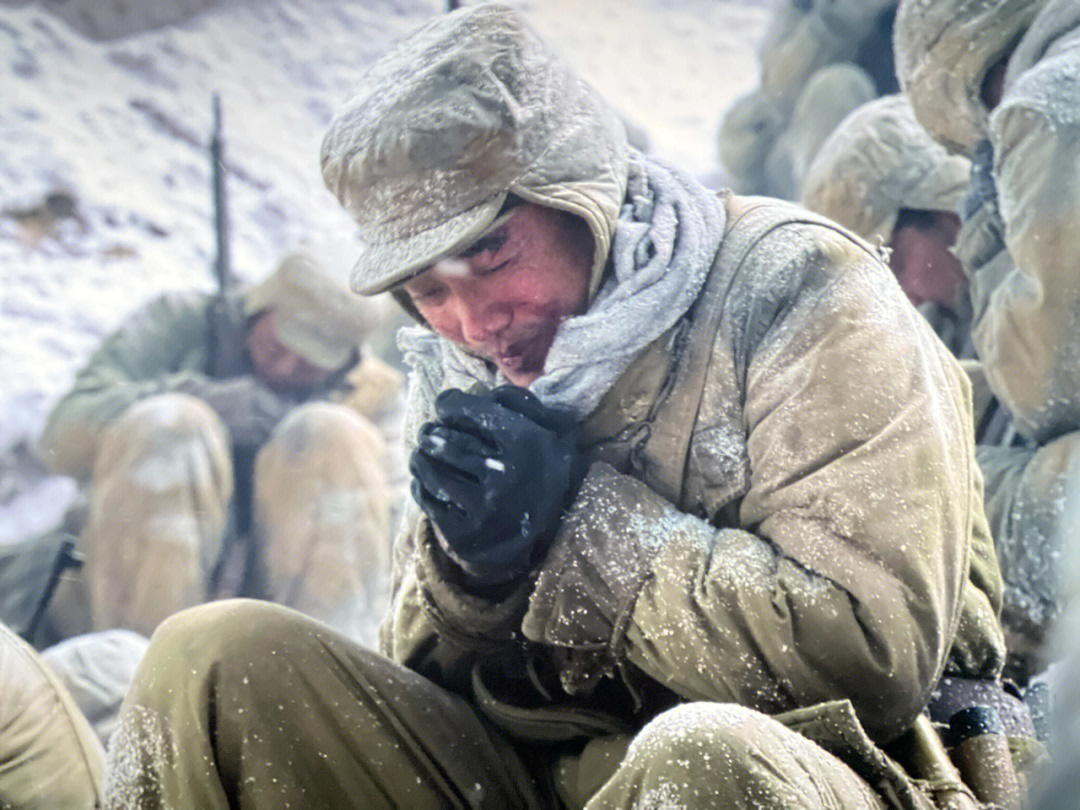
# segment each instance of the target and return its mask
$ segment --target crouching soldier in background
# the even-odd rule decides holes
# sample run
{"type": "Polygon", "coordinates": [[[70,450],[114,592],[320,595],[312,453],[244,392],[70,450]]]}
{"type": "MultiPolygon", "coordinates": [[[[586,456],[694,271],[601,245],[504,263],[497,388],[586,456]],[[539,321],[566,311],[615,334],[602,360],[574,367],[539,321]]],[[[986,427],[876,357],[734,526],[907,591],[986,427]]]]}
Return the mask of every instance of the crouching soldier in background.
{"type": "Polygon", "coordinates": [[[771,16],[757,48],[760,85],[740,96],[723,112],[717,133],[717,152],[720,162],[731,175],[734,190],[742,194],[763,194],[797,201],[808,166],[821,143],[847,113],[868,100],[896,90],[890,39],[897,0],[833,0],[824,3],[807,0],[780,0],[772,5],[771,16]]]}
{"type": "Polygon", "coordinates": [[[928,320],[936,333],[957,356],[971,357],[970,334],[971,311],[966,282],[959,260],[951,252],[960,224],[957,208],[967,186],[971,163],[963,156],[950,154],[921,127],[904,95],[891,95],[864,104],[847,116],[825,141],[809,169],[801,200],[809,209],[835,220],[870,242],[889,247],[889,263],[902,289],[928,320]]]}
{"type": "Polygon", "coordinates": [[[50,415],[41,443],[42,455],[56,471],[89,480],[89,512],[79,538],[92,622],[92,629],[127,628],[149,635],[166,616],[219,595],[247,594],[291,605],[355,637],[364,637],[374,594],[388,556],[390,500],[386,444],[399,433],[400,374],[359,350],[372,314],[305,251],[288,255],[268,278],[228,299],[221,310],[207,294],[167,294],[145,305],[104,341],[50,415]],[[335,402],[347,399],[368,403],[366,414],[335,402]],[[354,387],[370,387],[362,399],[351,394],[354,387]],[[384,438],[372,420],[393,434],[384,438]]]}
{"type": "Polygon", "coordinates": [[[361,295],[389,290],[424,324],[402,338],[411,369],[407,423],[414,500],[394,553],[394,594],[376,654],[297,613],[270,604],[236,599],[185,611],[159,627],[133,681],[110,752],[107,807],[120,808],[406,807],[411,808],[920,808],[969,797],[922,713],[943,674],[977,679],[991,694],[1002,662],[999,577],[985,522],[971,438],[969,385],[955,361],[907,301],[876,254],[838,226],[781,202],[710,194],[687,175],[630,149],[619,121],[589,86],[568,72],[510,8],[487,4],[440,17],[372,65],[358,93],[333,120],[322,147],[323,178],[357,220],[367,245],[351,281],[361,295]]]}

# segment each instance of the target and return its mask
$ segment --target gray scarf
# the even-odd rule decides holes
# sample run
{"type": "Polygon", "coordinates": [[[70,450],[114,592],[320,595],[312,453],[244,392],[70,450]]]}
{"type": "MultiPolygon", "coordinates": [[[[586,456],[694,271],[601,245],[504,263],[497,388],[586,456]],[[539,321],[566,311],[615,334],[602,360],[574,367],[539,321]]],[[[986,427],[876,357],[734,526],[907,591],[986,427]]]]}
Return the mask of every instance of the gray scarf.
{"type": "MultiPolygon", "coordinates": [[[[616,224],[609,260],[612,268],[585,314],[567,319],[559,326],[546,360],[545,372],[529,388],[546,405],[570,410],[583,420],[636,356],[687,312],[701,290],[721,240],[726,220],[721,200],[684,173],[635,152],[631,161],[626,198],[616,224]]],[[[505,377],[485,361],[421,326],[401,330],[397,341],[411,370],[405,430],[409,442],[422,422],[430,418],[435,395],[448,388],[467,389],[478,383],[488,388],[507,383],[505,377]]]]}

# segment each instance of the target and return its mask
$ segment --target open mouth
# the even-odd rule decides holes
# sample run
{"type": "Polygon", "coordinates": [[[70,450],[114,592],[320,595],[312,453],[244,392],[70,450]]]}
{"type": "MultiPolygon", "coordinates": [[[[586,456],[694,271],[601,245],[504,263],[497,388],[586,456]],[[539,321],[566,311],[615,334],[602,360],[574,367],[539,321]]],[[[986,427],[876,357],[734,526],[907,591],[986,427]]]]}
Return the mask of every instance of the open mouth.
{"type": "Polygon", "coordinates": [[[554,332],[549,323],[540,322],[520,326],[513,335],[503,335],[482,354],[508,375],[524,375],[542,372],[545,360],[554,332]]]}
{"type": "Polygon", "coordinates": [[[524,348],[519,348],[515,348],[502,352],[497,353],[495,359],[497,365],[504,370],[515,371],[520,371],[525,363],[525,355],[524,348]]]}
{"type": "Polygon", "coordinates": [[[530,333],[524,336],[519,336],[511,342],[498,347],[495,352],[495,362],[505,371],[517,371],[528,370],[537,350],[538,339],[539,335],[530,333]]]}

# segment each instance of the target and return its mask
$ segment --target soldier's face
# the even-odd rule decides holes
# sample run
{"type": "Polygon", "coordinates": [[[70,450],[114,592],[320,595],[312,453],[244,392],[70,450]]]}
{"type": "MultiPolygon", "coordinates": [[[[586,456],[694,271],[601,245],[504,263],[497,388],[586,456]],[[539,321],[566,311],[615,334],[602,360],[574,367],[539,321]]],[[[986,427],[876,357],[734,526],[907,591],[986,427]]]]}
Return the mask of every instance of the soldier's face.
{"type": "Polygon", "coordinates": [[[576,217],[534,204],[521,204],[504,224],[480,239],[460,255],[437,262],[402,285],[420,315],[440,335],[493,362],[513,384],[525,387],[543,373],[544,364],[558,326],[566,318],[585,311],[589,277],[592,261],[592,241],[585,223],[576,217]]]}
{"type": "Polygon", "coordinates": [[[960,261],[948,250],[955,242],[960,223],[955,213],[941,211],[910,212],[913,216],[901,216],[893,233],[890,265],[902,288],[912,302],[917,305],[931,300],[948,309],[955,309],[965,281],[960,261]]]}
{"type": "Polygon", "coordinates": [[[314,365],[282,343],[277,336],[276,314],[272,308],[256,315],[249,326],[246,338],[246,346],[257,376],[272,389],[285,392],[301,390],[319,385],[329,378],[333,371],[314,365]]]}

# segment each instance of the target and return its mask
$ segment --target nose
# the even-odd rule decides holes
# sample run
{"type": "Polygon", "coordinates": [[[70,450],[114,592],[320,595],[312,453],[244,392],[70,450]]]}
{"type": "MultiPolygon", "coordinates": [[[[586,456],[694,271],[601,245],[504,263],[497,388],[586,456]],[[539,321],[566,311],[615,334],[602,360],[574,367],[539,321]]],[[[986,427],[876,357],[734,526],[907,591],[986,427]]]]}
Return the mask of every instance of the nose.
{"type": "Polygon", "coordinates": [[[486,295],[473,294],[460,296],[458,315],[463,337],[467,343],[476,345],[486,343],[508,325],[511,319],[509,306],[486,295]]]}

